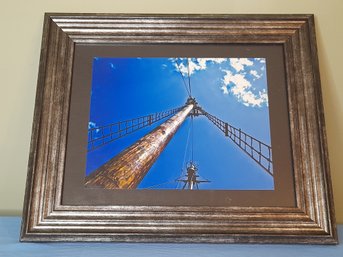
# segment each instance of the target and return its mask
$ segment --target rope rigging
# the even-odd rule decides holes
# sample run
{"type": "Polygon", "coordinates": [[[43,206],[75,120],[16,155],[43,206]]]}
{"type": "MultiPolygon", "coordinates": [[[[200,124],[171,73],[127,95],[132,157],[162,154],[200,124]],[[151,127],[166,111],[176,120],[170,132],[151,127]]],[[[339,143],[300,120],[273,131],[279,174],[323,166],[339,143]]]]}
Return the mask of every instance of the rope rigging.
{"type": "Polygon", "coordinates": [[[191,96],[190,86],[187,87],[187,85],[183,74],[180,68],[180,63],[179,65],[178,60],[179,59],[175,58],[175,63],[178,70],[180,74],[185,88],[189,97],[191,96]]]}
{"type": "Polygon", "coordinates": [[[182,167],[184,167],[186,163],[186,159],[188,150],[189,143],[191,131],[191,123],[189,123],[187,137],[185,148],[185,151],[183,161],[182,167]]]}
{"type": "Polygon", "coordinates": [[[191,85],[190,80],[190,71],[189,58],[187,58],[187,62],[188,66],[187,64],[188,75],[188,79],[189,93],[189,97],[193,96],[192,95],[191,85]]]}
{"type": "Polygon", "coordinates": [[[93,127],[88,130],[88,152],[93,151],[105,145],[130,134],[153,124],[159,121],[169,117],[175,114],[183,108],[181,107],[169,110],[155,113],[128,120],[113,123],[102,126],[93,127]]]}
{"type": "MultiPolygon", "coordinates": [[[[183,167],[185,167],[185,157],[183,164],[180,177],[176,181],[178,182],[177,187],[178,188],[180,182],[184,183],[182,189],[186,188],[191,190],[195,189],[199,189],[199,183],[211,182],[207,179],[203,180],[199,179],[198,168],[194,161],[194,115],[190,113],[190,119],[191,119],[188,133],[185,152],[184,156],[186,156],[188,148],[189,138],[189,134],[191,134],[191,139],[190,160],[187,164],[186,168],[186,172],[184,172],[183,167]]],[[[190,75],[190,58],[187,58],[187,64],[188,86],[188,91],[186,87],[186,89],[189,94],[189,99],[188,97],[187,103],[193,104],[193,114],[196,107],[197,109],[197,103],[193,97],[192,99],[192,91],[190,75]]],[[[179,69],[180,73],[181,74],[185,85],[185,83],[183,75],[179,69]]]]}
{"type": "Polygon", "coordinates": [[[175,182],[176,181],[172,180],[170,181],[169,181],[153,185],[145,188],[140,188],[143,189],[151,189],[159,187],[163,185],[170,184],[174,184],[175,182]]]}
{"type": "Polygon", "coordinates": [[[200,107],[200,112],[207,118],[217,127],[223,132],[225,136],[230,138],[233,143],[235,144],[253,160],[265,171],[270,175],[273,176],[272,161],[272,148],[268,145],[246,133],[239,128],[237,128],[221,120],[215,116],[210,114],[201,108],[200,107]]]}
{"type": "MultiPolygon", "coordinates": [[[[186,160],[188,151],[190,136],[191,132],[191,123],[189,123],[187,135],[187,138],[185,146],[184,155],[182,165],[181,172],[179,176],[179,178],[183,177],[186,173],[184,171],[183,166],[184,168],[186,164],[186,160]]],[[[177,185],[176,187],[178,190],[180,182],[180,181],[175,180],[177,181],[177,185]]]]}
{"type": "Polygon", "coordinates": [[[185,157],[183,164],[180,177],[176,180],[178,182],[177,187],[178,188],[179,187],[179,183],[182,181],[183,185],[182,189],[187,189],[191,190],[195,189],[199,189],[199,184],[202,183],[207,183],[211,182],[210,180],[206,179],[201,179],[198,173],[198,167],[194,160],[194,115],[190,114],[190,122],[185,151],[184,158],[187,154],[189,141],[189,137],[191,137],[190,148],[190,160],[187,164],[184,173],[185,161],[185,157]]]}
{"type": "Polygon", "coordinates": [[[193,163],[194,159],[194,127],[193,116],[191,116],[191,127],[192,127],[191,131],[192,135],[191,142],[191,160],[193,163]]]}

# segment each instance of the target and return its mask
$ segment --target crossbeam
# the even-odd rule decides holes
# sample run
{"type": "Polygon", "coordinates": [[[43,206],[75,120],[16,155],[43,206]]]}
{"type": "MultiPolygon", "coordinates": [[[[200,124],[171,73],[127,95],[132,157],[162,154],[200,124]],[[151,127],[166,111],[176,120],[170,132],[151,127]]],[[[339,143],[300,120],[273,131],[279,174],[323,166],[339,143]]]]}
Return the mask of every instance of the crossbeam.
{"type": "Polygon", "coordinates": [[[123,121],[121,121],[102,126],[92,128],[88,130],[88,152],[93,151],[105,145],[123,137],[155,123],[159,121],[169,117],[175,114],[183,108],[181,107],[169,110],[151,114],[144,116],[123,121]]]}
{"type": "Polygon", "coordinates": [[[269,174],[273,177],[272,158],[272,151],[271,146],[268,145],[237,128],[229,124],[210,114],[204,110],[202,108],[198,107],[199,112],[206,117],[216,126],[223,132],[225,136],[230,138],[233,143],[234,143],[249,156],[261,167],[269,174]]]}

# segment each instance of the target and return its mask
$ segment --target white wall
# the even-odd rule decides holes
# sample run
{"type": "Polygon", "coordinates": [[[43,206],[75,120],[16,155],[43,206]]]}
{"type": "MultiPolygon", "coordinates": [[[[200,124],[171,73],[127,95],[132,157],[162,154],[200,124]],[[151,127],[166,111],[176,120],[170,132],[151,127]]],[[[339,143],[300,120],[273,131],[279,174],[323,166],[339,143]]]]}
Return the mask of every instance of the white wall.
{"type": "Polygon", "coordinates": [[[0,116],[0,215],[20,215],[23,201],[34,103],[42,29],[43,17],[44,12],[77,12],[134,13],[279,13],[311,13],[315,14],[321,76],[327,128],[330,157],[337,221],[343,223],[343,185],[343,174],[342,170],[343,164],[342,152],[340,148],[343,144],[343,88],[342,84],[343,36],[342,30],[343,20],[343,0],[299,0],[295,1],[279,0],[215,0],[208,1],[190,0],[159,1],[155,0],[127,0],[123,1],[107,0],[61,0],[57,1],[43,0],[17,1],[1,0],[0,5],[1,14],[0,19],[1,46],[0,51],[0,85],[1,89],[0,116]]]}

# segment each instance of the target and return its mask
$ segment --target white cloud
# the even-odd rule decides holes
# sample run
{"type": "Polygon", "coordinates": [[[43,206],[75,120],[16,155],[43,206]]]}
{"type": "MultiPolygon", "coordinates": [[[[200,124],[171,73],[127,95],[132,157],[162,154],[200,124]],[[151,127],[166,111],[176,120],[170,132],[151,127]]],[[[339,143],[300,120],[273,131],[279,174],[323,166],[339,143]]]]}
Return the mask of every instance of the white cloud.
{"type": "Polygon", "coordinates": [[[232,67],[238,72],[242,71],[242,69],[243,71],[245,66],[252,66],[253,64],[254,63],[247,58],[230,58],[230,63],[231,67],[232,67]]]}
{"type": "Polygon", "coordinates": [[[184,76],[188,76],[188,68],[189,70],[189,74],[190,76],[196,72],[202,70],[206,70],[207,68],[208,63],[215,63],[220,64],[228,59],[224,58],[170,58],[170,59],[173,63],[176,69],[179,69],[184,76]]]}
{"type": "Polygon", "coordinates": [[[223,92],[223,94],[229,94],[229,92],[226,85],[223,85],[221,88],[221,89],[223,92]]]}
{"type": "Polygon", "coordinates": [[[250,70],[250,74],[253,75],[256,79],[260,79],[262,76],[262,74],[257,74],[259,73],[255,70],[250,70]]]}
{"type": "Polygon", "coordinates": [[[265,63],[266,62],[265,58],[255,58],[255,60],[260,62],[261,63],[265,63]]]}
{"type": "Polygon", "coordinates": [[[245,106],[256,106],[260,107],[263,103],[267,103],[265,104],[268,105],[267,99],[268,101],[267,95],[266,93],[262,93],[261,91],[256,95],[251,91],[247,91],[242,94],[241,95],[242,101],[245,106]]]}
{"type": "Polygon", "coordinates": [[[251,85],[249,81],[245,79],[244,75],[240,74],[232,74],[232,72],[230,71],[226,71],[225,70],[226,74],[223,79],[223,81],[225,85],[230,85],[228,84],[233,83],[234,85],[231,90],[236,96],[237,93],[237,95],[251,87],[251,85]]]}
{"type": "Polygon", "coordinates": [[[208,62],[217,63],[215,64],[220,64],[228,60],[225,58],[196,58],[196,59],[200,66],[204,67],[206,70],[206,63],[208,62]]]}
{"type": "MultiPolygon", "coordinates": [[[[264,75],[250,68],[246,70],[244,69],[248,66],[253,66],[255,63],[247,58],[176,58],[170,58],[169,60],[173,62],[175,69],[178,70],[186,77],[190,74],[190,76],[196,72],[207,69],[210,63],[222,64],[224,62],[228,62],[232,69],[228,70],[220,69],[226,73],[222,79],[223,83],[220,88],[224,95],[232,94],[237,100],[246,106],[255,107],[260,107],[265,104],[268,105],[268,96],[265,90],[260,91],[255,88],[253,88],[251,82],[245,76],[249,73],[253,77],[252,81],[260,78],[264,75]]],[[[262,58],[255,58],[254,61],[264,62],[266,60],[262,58]]]]}
{"type": "Polygon", "coordinates": [[[253,92],[251,83],[246,79],[244,75],[239,73],[235,74],[228,70],[224,70],[225,74],[223,81],[224,85],[221,87],[223,94],[227,94],[230,92],[240,101],[246,106],[260,107],[264,104],[268,105],[268,96],[265,90],[260,91],[256,93],[253,92]],[[229,85],[233,85],[228,88],[229,85]]]}
{"type": "MultiPolygon", "coordinates": [[[[88,126],[88,130],[93,129],[98,127],[95,122],[93,122],[89,121],[88,126]]],[[[95,129],[96,132],[99,132],[99,129],[95,129]]]]}
{"type": "Polygon", "coordinates": [[[88,129],[95,128],[96,127],[96,123],[89,121],[88,125],[88,129]]]}
{"type": "Polygon", "coordinates": [[[198,70],[202,68],[200,66],[195,64],[195,63],[190,61],[189,64],[189,68],[187,61],[185,66],[185,64],[181,62],[176,59],[175,59],[173,63],[177,71],[178,69],[184,76],[188,76],[188,68],[189,70],[189,74],[191,75],[193,74],[195,70],[198,70]]]}
{"type": "MultiPolygon", "coordinates": [[[[195,71],[200,70],[204,70],[206,69],[206,65],[204,66],[202,66],[195,62],[191,60],[188,60],[189,63],[189,75],[192,75],[195,71]]],[[[187,67],[185,67],[185,70],[187,70],[187,67]]],[[[187,66],[188,64],[188,63],[186,64],[187,66]]]]}
{"type": "Polygon", "coordinates": [[[259,96],[261,100],[262,99],[268,107],[268,95],[265,89],[263,89],[263,90],[259,92],[259,96]]]}

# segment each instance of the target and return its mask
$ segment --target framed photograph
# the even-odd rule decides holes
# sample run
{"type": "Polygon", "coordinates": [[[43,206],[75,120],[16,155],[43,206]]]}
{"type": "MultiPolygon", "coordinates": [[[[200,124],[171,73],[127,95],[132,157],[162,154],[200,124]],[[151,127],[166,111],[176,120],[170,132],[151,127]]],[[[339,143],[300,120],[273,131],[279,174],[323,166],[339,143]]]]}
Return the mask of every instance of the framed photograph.
{"type": "Polygon", "coordinates": [[[35,110],[21,236],[21,241],[104,241],[127,242],[200,242],[223,243],[288,243],[333,244],[337,241],[317,55],[313,15],[160,15],[126,14],[46,14],[45,17],[35,110]]]}

